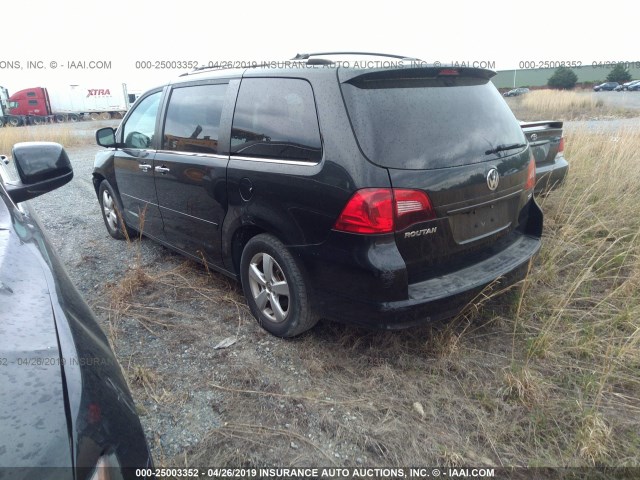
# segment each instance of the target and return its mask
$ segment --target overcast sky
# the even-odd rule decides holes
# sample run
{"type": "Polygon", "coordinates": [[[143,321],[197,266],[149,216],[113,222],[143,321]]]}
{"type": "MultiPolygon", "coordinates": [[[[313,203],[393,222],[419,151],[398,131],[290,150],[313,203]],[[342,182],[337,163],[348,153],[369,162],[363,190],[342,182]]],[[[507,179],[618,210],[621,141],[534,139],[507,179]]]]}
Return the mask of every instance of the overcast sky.
{"type": "Polygon", "coordinates": [[[12,92],[27,87],[104,81],[128,83],[132,89],[144,89],[161,83],[190,68],[165,69],[155,62],[164,61],[198,62],[265,61],[288,59],[300,52],[337,51],[361,51],[395,53],[443,63],[484,61],[497,70],[516,68],[523,62],[567,61],[590,65],[595,62],[640,60],[640,50],[637,43],[638,10],[635,2],[619,1],[599,4],[598,9],[584,2],[576,3],[541,0],[529,2],[513,1],[452,1],[432,3],[400,0],[357,2],[326,0],[322,2],[264,1],[247,0],[230,2],[181,0],[164,2],[144,0],[56,0],[2,0],[2,48],[0,52],[0,83],[12,92]],[[91,67],[89,61],[100,62],[91,67]]]}

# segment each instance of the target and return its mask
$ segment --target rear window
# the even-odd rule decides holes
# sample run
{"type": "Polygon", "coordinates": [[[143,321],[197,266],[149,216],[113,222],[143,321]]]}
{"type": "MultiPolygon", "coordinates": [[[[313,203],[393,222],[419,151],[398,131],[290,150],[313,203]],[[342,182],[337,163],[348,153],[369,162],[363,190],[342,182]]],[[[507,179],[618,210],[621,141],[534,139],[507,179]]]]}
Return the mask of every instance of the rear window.
{"type": "Polygon", "coordinates": [[[433,169],[451,167],[481,162],[500,156],[515,154],[519,150],[512,150],[487,156],[485,152],[498,146],[527,143],[516,119],[498,91],[488,79],[483,78],[451,76],[431,78],[385,78],[378,75],[372,78],[362,75],[342,84],[342,89],[349,116],[358,142],[365,155],[374,163],[388,168],[409,169],[433,169]]]}

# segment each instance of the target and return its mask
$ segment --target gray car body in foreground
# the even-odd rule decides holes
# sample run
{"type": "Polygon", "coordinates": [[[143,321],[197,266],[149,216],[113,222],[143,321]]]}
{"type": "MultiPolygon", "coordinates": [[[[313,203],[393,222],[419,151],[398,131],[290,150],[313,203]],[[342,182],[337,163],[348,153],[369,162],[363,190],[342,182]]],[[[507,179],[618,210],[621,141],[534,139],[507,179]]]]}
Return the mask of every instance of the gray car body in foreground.
{"type": "Polygon", "coordinates": [[[57,479],[92,480],[101,478],[108,468],[109,478],[128,479],[137,478],[134,468],[152,467],[151,458],[132,398],[117,361],[93,314],[71,282],[36,218],[23,200],[37,196],[70,181],[73,175],[68,158],[59,144],[37,143],[34,149],[21,143],[26,166],[32,169],[27,174],[38,181],[26,182],[23,173],[19,182],[5,165],[5,157],[0,164],[0,296],[2,303],[0,318],[0,479],[57,479]]]}

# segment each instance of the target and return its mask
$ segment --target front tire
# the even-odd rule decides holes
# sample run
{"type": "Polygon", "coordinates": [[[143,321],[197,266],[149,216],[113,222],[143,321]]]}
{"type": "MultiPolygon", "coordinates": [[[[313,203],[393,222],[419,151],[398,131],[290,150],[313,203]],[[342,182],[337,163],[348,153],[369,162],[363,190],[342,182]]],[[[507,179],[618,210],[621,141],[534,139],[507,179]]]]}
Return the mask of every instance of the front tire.
{"type": "Polygon", "coordinates": [[[293,337],[310,329],[319,321],[310,303],[307,283],[298,262],[278,239],[268,234],[260,234],[250,239],[243,251],[240,264],[243,291],[252,313],[262,327],[273,335],[280,337],[293,337]]]}
{"type": "Polygon", "coordinates": [[[107,180],[103,180],[100,185],[99,190],[99,201],[104,222],[108,232],[114,239],[122,240],[131,238],[131,231],[124,222],[123,211],[120,201],[113,189],[107,180]]]}

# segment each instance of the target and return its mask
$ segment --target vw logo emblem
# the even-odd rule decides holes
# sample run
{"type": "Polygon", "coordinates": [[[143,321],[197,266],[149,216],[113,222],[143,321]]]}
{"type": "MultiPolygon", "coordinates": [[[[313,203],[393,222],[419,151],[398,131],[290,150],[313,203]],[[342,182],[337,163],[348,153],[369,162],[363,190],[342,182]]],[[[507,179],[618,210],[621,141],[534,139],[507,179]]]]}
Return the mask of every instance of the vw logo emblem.
{"type": "Polygon", "coordinates": [[[488,188],[492,191],[496,190],[498,186],[499,182],[499,174],[496,168],[491,168],[488,173],[487,176],[487,182],[488,188]]]}
{"type": "Polygon", "coordinates": [[[532,141],[536,141],[538,137],[538,135],[534,133],[535,134],[532,134],[530,138],[531,138],[532,141]]]}

